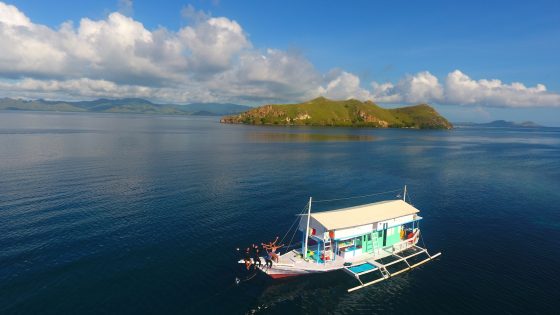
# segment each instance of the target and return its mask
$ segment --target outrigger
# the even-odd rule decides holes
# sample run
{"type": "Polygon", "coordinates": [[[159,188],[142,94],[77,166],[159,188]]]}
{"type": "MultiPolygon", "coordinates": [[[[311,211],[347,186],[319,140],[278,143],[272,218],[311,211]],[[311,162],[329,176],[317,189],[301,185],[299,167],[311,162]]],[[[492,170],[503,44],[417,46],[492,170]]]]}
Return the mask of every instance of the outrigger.
{"type": "MultiPolygon", "coordinates": [[[[255,267],[274,279],[310,274],[342,270],[356,279],[361,284],[347,290],[351,292],[375,284],[424,264],[441,255],[441,251],[431,255],[426,248],[417,245],[421,236],[419,221],[423,218],[418,215],[419,210],[407,202],[407,189],[405,185],[401,199],[388,200],[328,211],[312,213],[312,204],[319,202],[332,201],[337,199],[315,201],[311,198],[295,223],[299,222],[294,232],[300,231],[302,236],[301,248],[292,249],[279,256],[278,262],[273,263],[272,267],[261,266],[255,267]],[[364,282],[363,277],[368,274],[368,278],[378,272],[378,277],[368,282],[364,282]],[[403,267],[394,270],[399,264],[403,267]]],[[[363,196],[342,199],[358,198],[363,196]]]]}

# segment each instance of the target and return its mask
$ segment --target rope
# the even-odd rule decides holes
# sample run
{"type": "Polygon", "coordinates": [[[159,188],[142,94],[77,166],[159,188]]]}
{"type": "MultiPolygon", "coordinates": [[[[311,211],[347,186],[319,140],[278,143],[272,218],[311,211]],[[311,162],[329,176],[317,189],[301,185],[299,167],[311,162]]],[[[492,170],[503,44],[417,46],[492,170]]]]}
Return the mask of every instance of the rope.
{"type": "MultiPolygon", "coordinates": [[[[281,245],[288,234],[291,231],[292,227],[302,218],[298,215],[296,215],[296,218],[289,228],[286,233],[282,238],[280,241],[280,243],[281,245]]],[[[299,213],[300,215],[304,213],[307,208],[308,204],[306,204],[303,208],[303,210],[299,213]]],[[[297,232],[297,229],[296,230],[297,232]]]]}
{"type": "Polygon", "coordinates": [[[412,199],[409,192],[407,192],[407,196],[410,201],[411,202],[407,202],[412,205],[413,205],[412,199]]]}
{"type": "Polygon", "coordinates": [[[291,230],[294,225],[300,218],[298,218],[300,217],[296,218],[287,231],[280,241],[280,243],[281,245],[288,234],[291,230]]]}
{"type": "Polygon", "coordinates": [[[238,277],[235,278],[235,282],[237,285],[243,282],[249,281],[250,280],[256,276],[258,272],[256,265],[255,267],[255,271],[251,276],[244,279],[243,280],[238,278],[238,277]]]}
{"type": "Polygon", "coordinates": [[[350,197],[333,199],[319,200],[313,201],[313,203],[328,202],[342,200],[346,200],[351,199],[360,198],[378,195],[401,191],[401,189],[394,189],[396,190],[392,190],[378,193],[364,195],[358,196],[354,196],[350,197]]]}
{"type": "Polygon", "coordinates": [[[296,233],[297,233],[297,229],[294,229],[294,231],[289,243],[287,247],[286,248],[286,252],[287,252],[289,247],[290,247],[292,242],[294,238],[296,233]]]}

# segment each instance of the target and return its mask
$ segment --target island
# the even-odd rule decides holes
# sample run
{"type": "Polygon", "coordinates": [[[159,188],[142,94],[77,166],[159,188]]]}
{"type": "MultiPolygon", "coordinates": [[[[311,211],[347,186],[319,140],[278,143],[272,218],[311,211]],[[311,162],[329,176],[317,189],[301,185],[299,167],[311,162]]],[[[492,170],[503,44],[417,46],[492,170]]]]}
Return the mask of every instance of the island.
{"type": "Polygon", "coordinates": [[[226,103],[192,103],[184,105],[168,104],[156,104],[144,99],[134,98],[110,99],[103,99],[80,101],[69,101],[47,100],[40,99],[36,100],[30,100],[6,98],[0,98],[0,110],[7,110],[11,111],[20,110],[26,111],[59,112],[83,112],[106,113],[117,113],[163,115],[186,115],[209,116],[220,116],[234,114],[246,111],[252,107],[226,103]]]}
{"type": "Polygon", "coordinates": [[[540,128],[545,127],[534,122],[530,121],[517,122],[501,120],[497,120],[487,123],[483,123],[461,122],[455,123],[455,125],[463,127],[478,127],[499,128],[540,128]]]}
{"type": "Polygon", "coordinates": [[[390,109],[382,108],[370,101],[363,102],[355,99],[345,100],[332,100],[323,97],[319,97],[309,101],[297,104],[266,105],[254,108],[242,113],[223,117],[219,122],[233,124],[305,126],[328,126],[351,127],[398,128],[437,129],[450,129],[454,126],[433,108],[426,104],[390,109]]]}

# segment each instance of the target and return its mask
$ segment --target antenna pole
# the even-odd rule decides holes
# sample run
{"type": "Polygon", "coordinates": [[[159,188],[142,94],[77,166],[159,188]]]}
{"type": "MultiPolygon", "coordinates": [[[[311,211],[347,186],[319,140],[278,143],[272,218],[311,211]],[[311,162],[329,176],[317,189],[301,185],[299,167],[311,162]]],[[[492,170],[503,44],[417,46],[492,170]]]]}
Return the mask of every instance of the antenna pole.
{"type": "Polygon", "coordinates": [[[309,198],[308,209],[308,214],[306,227],[304,243],[305,244],[304,247],[303,257],[306,261],[307,257],[308,243],[309,232],[310,216],[310,215],[312,203],[312,197],[309,198]]]}
{"type": "Polygon", "coordinates": [[[404,186],[403,201],[407,202],[406,201],[407,187],[405,184],[404,186]]]}

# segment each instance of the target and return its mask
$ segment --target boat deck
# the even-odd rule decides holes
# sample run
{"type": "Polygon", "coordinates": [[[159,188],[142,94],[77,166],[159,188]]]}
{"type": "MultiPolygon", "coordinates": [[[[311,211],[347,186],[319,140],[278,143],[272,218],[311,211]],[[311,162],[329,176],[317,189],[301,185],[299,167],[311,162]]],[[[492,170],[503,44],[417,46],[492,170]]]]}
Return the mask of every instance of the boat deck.
{"type": "Polygon", "coordinates": [[[315,260],[308,259],[307,261],[302,258],[301,251],[295,250],[291,251],[281,255],[278,262],[273,265],[280,267],[283,266],[312,271],[327,271],[339,269],[343,269],[345,261],[343,257],[337,256],[334,260],[325,262],[319,263],[315,260]]]}
{"type": "Polygon", "coordinates": [[[406,240],[395,245],[377,249],[371,253],[364,253],[358,256],[350,258],[345,258],[337,254],[334,260],[324,261],[326,262],[310,259],[304,260],[301,253],[301,250],[295,249],[279,256],[279,261],[273,264],[278,267],[285,267],[303,270],[316,271],[329,271],[339,269],[343,269],[345,263],[350,263],[353,265],[359,265],[368,262],[378,267],[379,263],[374,261],[393,255],[402,251],[413,247],[415,243],[410,243],[406,240]]]}

